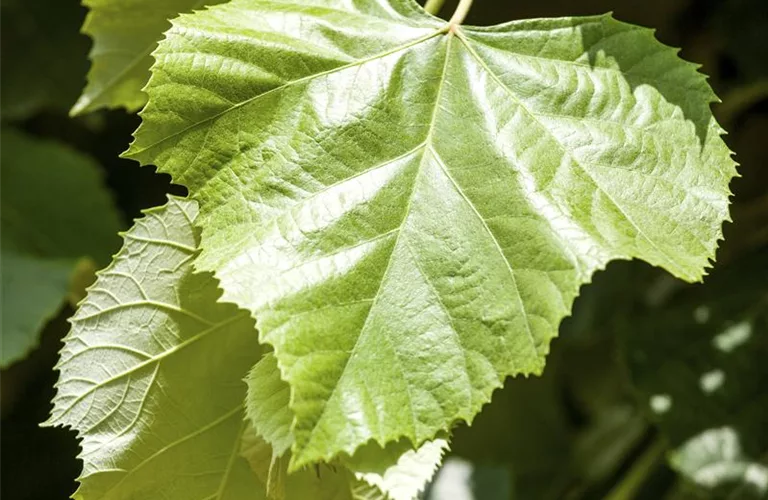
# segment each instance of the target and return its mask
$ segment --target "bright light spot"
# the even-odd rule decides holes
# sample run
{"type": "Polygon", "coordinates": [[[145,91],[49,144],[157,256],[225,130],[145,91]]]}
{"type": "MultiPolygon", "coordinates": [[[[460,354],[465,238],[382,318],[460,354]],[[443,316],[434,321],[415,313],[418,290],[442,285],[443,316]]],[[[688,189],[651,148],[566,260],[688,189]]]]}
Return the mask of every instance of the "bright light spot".
{"type": "Polygon", "coordinates": [[[745,463],[738,435],[732,428],[727,427],[709,429],[688,440],[673,453],[671,460],[674,467],[700,485],[711,487],[731,481],[739,480],[745,476],[745,463]]]}
{"type": "Polygon", "coordinates": [[[694,310],[693,315],[695,321],[700,324],[704,324],[709,320],[710,316],[710,309],[705,306],[699,306],[694,310]]]}
{"type": "Polygon", "coordinates": [[[474,467],[470,462],[456,458],[449,458],[439,472],[433,484],[430,498],[438,500],[474,500],[474,495],[472,489],[472,476],[474,467]]]}
{"type": "Polygon", "coordinates": [[[747,341],[752,336],[752,324],[746,321],[743,321],[728,328],[716,336],[713,340],[714,346],[723,352],[730,352],[747,341]]]}
{"type": "Polygon", "coordinates": [[[753,484],[762,494],[768,491],[768,468],[762,466],[758,464],[751,464],[745,472],[745,480],[749,483],[753,484]]]}
{"type": "Polygon", "coordinates": [[[717,369],[708,372],[704,374],[700,377],[700,386],[703,392],[709,393],[713,392],[722,386],[725,380],[725,373],[721,370],[717,369]]]}
{"type": "Polygon", "coordinates": [[[649,403],[652,410],[657,414],[662,414],[668,412],[672,405],[672,399],[669,395],[665,394],[658,394],[652,396],[649,403]]]}

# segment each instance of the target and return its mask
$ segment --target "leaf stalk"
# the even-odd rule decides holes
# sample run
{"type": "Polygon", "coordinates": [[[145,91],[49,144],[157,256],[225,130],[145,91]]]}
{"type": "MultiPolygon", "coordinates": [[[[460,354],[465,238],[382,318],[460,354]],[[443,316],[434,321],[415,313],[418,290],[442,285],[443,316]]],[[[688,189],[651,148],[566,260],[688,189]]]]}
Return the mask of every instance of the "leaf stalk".
{"type": "Polygon", "coordinates": [[[445,0],[428,0],[424,6],[424,10],[428,13],[432,15],[438,15],[444,4],[445,0]]]}
{"type": "Polygon", "coordinates": [[[450,29],[452,30],[462,24],[469,12],[472,6],[473,0],[461,0],[449,22],[450,29]]]}

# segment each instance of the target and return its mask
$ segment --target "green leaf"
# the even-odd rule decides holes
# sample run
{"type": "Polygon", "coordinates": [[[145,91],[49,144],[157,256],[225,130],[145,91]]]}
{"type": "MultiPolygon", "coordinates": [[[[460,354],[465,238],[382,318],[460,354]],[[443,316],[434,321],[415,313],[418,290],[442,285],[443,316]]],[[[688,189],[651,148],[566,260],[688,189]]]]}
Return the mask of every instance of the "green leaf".
{"type": "Polygon", "coordinates": [[[215,279],[208,274],[192,274],[192,262],[199,240],[191,224],[197,213],[196,203],[172,197],[165,207],[148,211],[125,236],[125,245],[99,277],[71,321],[73,326],[65,341],[57,368],[61,372],[48,425],[67,425],[76,430],[80,436],[84,466],[76,499],[166,498],[171,499],[261,499],[263,488],[239,453],[245,426],[243,404],[246,388],[241,380],[262,352],[250,317],[232,306],[216,303],[220,293],[215,279]]]}
{"type": "Polygon", "coordinates": [[[77,32],[84,16],[77,1],[47,0],[4,0],[0,6],[0,57],[3,67],[0,89],[0,112],[4,121],[27,119],[46,109],[64,112],[74,103],[82,87],[84,75],[87,69],[88,40],[77,32]]]}
{"type": "Polygon", "coordinates": [[[419,449],[414,450],[406,440],[394,443],[389,443],[383,450],[376,442],[360,447],[352,457],[342,459],[342,461],[358,480],[376,488],[380,491],[385,493],[386,498],[393,500],[411,500],[416,498],[436,472],[448,447],[448,441],[442,438],[438,438],[423,444],[419,449]]]}
{"type": "Polygon", "coordinates": [[[0,367],[4,368],[24,358],[37,346],[40,333],[49,320],[53,318],[61,307],[65,296],[70,286],[71,273],[75,266],[75,262],[68,260],[51,260],[28,256],[3,248],[0,272],[2,276],[2,353],[0,357],[0,367]]]}
{"type": "Polygon", "coordinates": [[[291,427],[293,416],[290,407],[290,387],[281,379],[276,359],[272,353],[267,353],[256,364],[250,372],[246,380],[248,388],[247,398],[245,403],[246,413],[256,434],[261,437],[272,447],[275,457],[282,457],[290,448],[293,442],[291,427]]]}
{"type": "Polygon", "coordinates": [[[626,333],[627,359],[643,406],[672,446],[670,457],[673,467],[714,498],[765,498],[768,493],[768,397],[765,390],[768,379],[768,269],[765,251],[732,266],[722,268],[712,275],[703,286],[687,290],[663,308],[650,311],[643,320],[632,321],[626,333]]]}
{"type": "Polygon", "coordinates": [[[552,338],[582,285],[611,259],[640,258],[691,281],[700,279],[715,249],[728,208],[728,183],[736,170],[708,106],[715,98],[702,75],[653,38],[651,31],[621,23],[608,16],[518,21],[490,28],[453,27],[425,13],[411,0],[355,2],[238,0],[176,20],[157,50],[143,122],[127,155],[169,173],[201,203],[202,253],[195,266],[218,276],[224,297],[256,316],[262,340],[272,345],[283,377],[291,386],[294,423],[293,467],[330,459],[372,440],[382,444],[406,437],[417,447],[457,421],[470,421],[508,375],[540,373],[552,338]]]}
{"type": "Polygon", "coordinates": [[[146,95],[142,91],[150,75],[149,70],[153,61],[151,55],[162,35],[170,26],[169,20],[184,12],[219,3],[226,0],[83,0],[83,4],[90,9],[82,30],[94,40],[90,56],[92,65],[88,75],[88,84],[71,111],[72,115],[87,113],[102,108],[124,107],[131,113],[139,109],[146,103],[146,95]]]}
{"type": "Polygon", "coordinates": [[[243,446],[241,452],[248,462],[251,468],[266,487],[267,497],[273,500],[302,500],[310,498],[314,500],[353,500],[354,479],[345,468],[322,464],[312,468],[305,468],[288,475],[288,459],[284,457],[277,457],[270,445],[249,426],[243,438],[243,446]]]}
{"type": "MultiPolygon", "coordinates": [[[[255,461],[262,470],[262,481],[268,485],[277,484],[274,498],[286,497],[281,481],[287,473],[286,453],[294,442],[291,430],[293,415],[290,409],[290,386],[281,379],[276,359],[272,353],[268,353],[256,364],[247,377],[248,387],[248,396],[246,400],[246,411],[255,434],[263,439],[272,452],[271,456],[265,457],[263,447],[256,442],[250,446],[257,449],[249,455],[261,457],[255,461]],[[278,478],[273,481],[268,479],[274,475],[278,478]]],[[[370,485],[391,500],[410,500],[415,498],[436,471],[448,446],[447,439],[437,439],[425,443],[419,450],[413,450],[408,442],[391,443],[384,448],[373,442],[361,448],[352,456],[341,457],[339,463],[352,474],[343,481],[354,483],[358,482],[370,485]]],[[[292,474],[287,482],[297,481],[292,474]]]]}
{"type": "Polygon", "coordinates": [[[2,234],[0,272],[2,276],[2,354],[0,366],[4,367],[23,358],[37,345],[39,332],[57,312],[72,289],[79,261],[90,258],[105,263],[114,249],[120,224],[110,196],[104,187],[98,166],[89,158],[55,142],[35,139],[10,129],[2,129],[3,142],[0,161],[2,165],[2,183],[0,187],[0,223],[2,234]]]}

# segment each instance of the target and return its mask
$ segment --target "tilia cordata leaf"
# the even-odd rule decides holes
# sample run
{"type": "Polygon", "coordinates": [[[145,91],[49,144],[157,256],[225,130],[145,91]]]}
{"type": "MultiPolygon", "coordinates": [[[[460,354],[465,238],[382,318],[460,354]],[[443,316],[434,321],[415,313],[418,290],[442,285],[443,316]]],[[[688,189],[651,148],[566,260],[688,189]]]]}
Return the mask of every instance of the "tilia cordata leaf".
{"type": "Polygon", "coordinates": [[[697,68],[654,39],[652,32],[605,16],[517,21],[493,27],[466,27],[428,15],[412,0],[238,0],[176,19],[156,51],[143,122],[127,155],[170,174],[200,203],[201,251],[196,268],[214,273],[223,286],[223,299],[249,311],[256,319],[262,341],[272,344],[283,379],[290,385],[293,420],[292,468],[329,459],[372,440],[381,444],[407,437],[416,447],[460,420],[471,420],[508,375],[540,373],[550,344],[581,286],[610,260],[639,258],[690,281],[700,280],[715,251],[723,222],[728,216],[728,184],[736,169],[708,107],[716,98],[697,68]]]}
{"type": "Polygon", "coordinates": [[[245,500],[264,498],[262,486],[240,453],[245,429],[243,403],[247,387],[240,381],[261,354],[252,318],[232,305],[216,303],[220,293],[211,274],[192,274],[192,260],[197,250],[197,236],[191,225],[198,211],[195,202],[174,198],[164,207],[148,211],[125,236],[125,244],[110,266],[102,271],[72,319],[72,330],[65,339],[58,368],[60,375],[49,425],[69,425],[81,436],[83,471],[75,498],[109,500],[141,498],[245,500]]]}

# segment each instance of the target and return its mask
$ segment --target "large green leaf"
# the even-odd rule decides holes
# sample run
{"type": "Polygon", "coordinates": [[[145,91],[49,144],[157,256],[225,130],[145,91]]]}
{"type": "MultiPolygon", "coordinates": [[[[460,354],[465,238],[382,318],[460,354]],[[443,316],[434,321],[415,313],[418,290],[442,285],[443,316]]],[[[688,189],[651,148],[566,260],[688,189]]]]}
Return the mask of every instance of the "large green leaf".
{"type": "Polygon", "coordinates": [[[70,291],[79,260],[90,259],[105,263],[117,244],[118,218],[108,193],[105,189],[98,167],[91,159],[52,141],[38,140],[9,129],[2,129],[2,182],[0,189],[0,226],[2,233],[0,273],[2,277],[2,352],[0,366],[5,366],[24,357],[36,345],[40,330],[59,309],[70,291]]]}
{"type": "Polygon", "coordinates": [[[151,55],[162,35],[170,26],[170,20],[180,13],[219,3],[225,0],[83,0],[83,4],[90,9],[82,30],[93,38],[93,47],[90,54],[92,65],[88,75],[88,83],[81,96],[70,112],[74,115],[90,112],[100,108],[124,107],[131,112],[138,110],[146,103],[146,95],[141,91],[150,76],[149,70],[152,63],[151,55]]]}
{"type": "Polygon", "coordinates": [[[191,265],[199,240],[191,226],[198,210],[194,202],[172,198],[166,207],[150,210],[125,236],[125,244],[111,265],[103,271],[72,319],[72,330],[66,338],[58,366],[60,376],[49,425],[65,425],[76,429],[81,438],[83,469],[76,498],[101,500],[139,498],[208,499],[262,499],[264,489],[239,453],[245,427],[243,405],[246,389],[241,380],[261,354],[252,318],[233,306],[216,303],[220,293],[214,278],[207,274],[193,274],[191,265]]]}
{"type": "Polygon", "coordinates": [[[470,421],[508,375],[539,373],[560,320],[568,313],[580,286],[611,259],[638,257],[691,281],[700,279],[714,251],[727,210],[728,185],[735,168],[708,106],[715,98],[702,75],[653,38],[651,31],[621,23],[607,16],[519,21],[489,28],[455,27],[425,13],[413,0],[328,1],[238,0],[177,19],[157,51],[141,126],[127,155],[171,174],[201,203],[202,251],[196,267],[216,273],[224,290],[223,298],[248,310],[257,318],[262,339],[273,346],[284,379],[290,384],[294,424],[293,467],[331,458],[373,440],[381,444],[406,436],[417,446],[458,420],[470,421]]]}
{"type": "Polygon", "coordinates": [[[685,291],[663,308],[650,311],[645,319],[631,322],[626,337],[628,363],[644,407],[673,447],[670,456],[673,467],[714,498],[767,498],[768,492],[768,394],[765,390],[768,380],[768,261],[764,252],[744,259],[740,263],[720,269],[709,278],[704,286],[685,291]]]}

